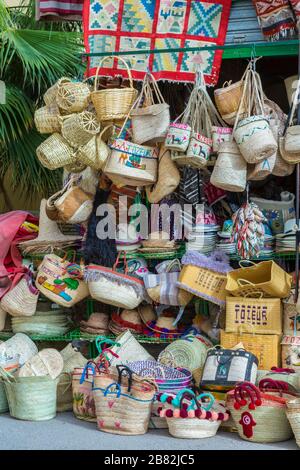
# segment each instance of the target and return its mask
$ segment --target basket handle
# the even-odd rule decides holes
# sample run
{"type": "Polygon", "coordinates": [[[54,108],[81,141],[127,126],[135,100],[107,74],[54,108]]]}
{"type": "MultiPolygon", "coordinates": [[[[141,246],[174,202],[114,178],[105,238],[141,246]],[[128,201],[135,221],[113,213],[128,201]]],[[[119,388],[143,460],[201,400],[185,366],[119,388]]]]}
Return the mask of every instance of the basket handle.
{"type": "Polygon", "coordinates": [[[91,370],[93,376],[95,373],[95,366],[91,363],[95,361],[92,361],[87,363],[82,372],[80,380],[80,384],[82,384],[87,377],[88,379],[89,374],[89,370],[91,370]]]}
{"type": "Polygon", "coordinates": [[[121,387],[119,383],[112,383],[108,386],[107,386],[104,392],[104,397],[105,397],[110,394],[116,394],[118,399],[119,397],[120,399],[121,391],[121,387]],[[117,389],[112,391],[111,392],[111,388],[114,387],[117,389]]]}
{"type": "Polygon", "coordinates": [[[244,262],[247,265],[247,264],[251,266],[255,266],[256,264],[256,263],[250,260],[240,260],[239,263],[240,268],[245,269],[250,266],[245,266],[244,267],[244,262]]]}
{"type": "Polygon", "coordinates": [[[279,368],[275,366],[271,368],[271,371],[275,373],[290,374],[296,373],[297,372],[293,369],[287,368],[279,368]]]}
{"type": "Polygon", "coordinates": [[[120,257],[123,253],[123,261],[125,268],[125,274],[129,273],[128,272],[128,266],[126,256],[126,251],[122,250],[124,251],[120,251],[118,254],[116,261],[113,266],[113,271],[116,271],[116,269],[118,265],[120,260],[120,257]]]}
{"type": "Polygon", "coordinates": [[[100,69],[105,61],[108,59],[113,59],[117,58],[117,60],[122,62],[125,65],[127,72],[130,84],[130,88],[134,88],[133,86],[133,82],[132,75],[127,63],[122,57],[118,56],[107,56],[102,58],[96,71],[94,87],[94,91],[98,90],[97,89],[98,80],[98,76],[100,69]]]}
{"type": "Polygon", "coordinates": [[[116,366],[118,373],[118,384],[121,385],[122,377],[123,376],[128,378],[128,392],[132,391],[131,390],[133,380],[132,376],[133,372],[132,371],[129,367],[125,365],[119,364],[120,365],[116,365],[116,366]]]}
{"type": "Polygon", "coordinates": [[[205,410],[205,411],[209,411],[212,407],[215,401],[215,400],[214,396],[211,393],[207,392],[205,393],[203,393],[198,396],[197,395],[197,400],[200,401],[202,408],[206,409],[205,410]],[[209,398],[209,402],[207,403],[202,403],[202,399],[204,398],[209,398]]]}
{"type": "Polygon", "coordinates": [[[100,335],[101,336],[97,336],[95,342],[96,347],[99,353],[102,353],[102,344],[106,344],[105,343],[112,345],[110,346],[120,346],[120,344],[113,340],[100,335]]]}
{"type": "Polygon", "coordinates": [[[271,389],[281,391],[288,391],[288,387],[289,388],[287,383],[283,381],[280,381],[274,380],[270,378],[265,378],[259,381],[259,388],[262,390],[267,389],[271,389]]]}

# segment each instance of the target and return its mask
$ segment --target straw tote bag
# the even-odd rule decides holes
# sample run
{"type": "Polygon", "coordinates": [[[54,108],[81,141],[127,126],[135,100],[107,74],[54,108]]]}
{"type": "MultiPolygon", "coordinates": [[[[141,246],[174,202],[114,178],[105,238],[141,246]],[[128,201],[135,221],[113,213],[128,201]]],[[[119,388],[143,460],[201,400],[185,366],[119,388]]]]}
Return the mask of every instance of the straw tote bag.
{"type": "Polygon", "coordinates": [[[115,434],[126,435],[136,435],[145,434],[148,429],[151,414],[152,402],[157,389],[154,380],[149,379],[144,379],[134,373],[126,366],[118,366],[118,381],[105,386],[101,386],[103,380],[101,375],[95,377],[95,384],[93,391],[96,406],[97,424],[99,430],[115,434]],[[124,373],[127,374],[128,382],[127,386],[123,385],[122,377],[124,373]]]}
{"type": "Polygon", "coordinates": [[[300,88],[300,81],[298,80],[297,84],[297,88],[295,93],[294,98],[290,111],[289,116],[285,130],[284,136],[280,140],[280,148],[281,154],[283,159],[289,163],[295,164],[300,162],[300,125],[293,125],[293,120],[297,107],[300,88]]]}
{"type": "Polygon", "coordinates": [[[138,91],[134,87],[131,72],[125,60],[120,57],[107,56],[102,59],[96,71],[94,87],[94,90],[91,94],[91,99],[94,105],[98,118],[99,122],[125,119],[132,107],[138,95],[138,91]],[[130,86],[126,87],[100,90],[97,90],[99,70],[108,59],[116,59],[124,65],[128,75],[130,86]]]}
{"type": "Polygon", "coordinates": [[[277,390],[260,389],[248,382],[243,382],[236,385],[235,389],[228,392],[226,403],[233,419],[239,435],[243,439],[251,441],[264,443],[285,441],[291,438],[293,434],[290,425],[286,416],[287,402],[295,397],[295,394],[282,389],[276,384],[277,390]]]}
{"type": "Polygon", "coordinates": [[[92,422],[96,422],[96,418],[95,405],[94,398],[92,390],[94,384],[95,366],[90,360],[85,367],[76,367],[72,374],[72,385],[73,407],[73,412],[76,418],[81,419],[85,421],[92,422]]]}
{"type": "Polygon", "coordinates": [[[59,305],[66,307],[70,307],[87,297],[89,293],[87,285],[83,280],[83,267],[67,260],[66,257],[62,258],[54,254],[50,254],[45,256],[37,271],[36,285],[40,292],[42,292],[46,297],[59,305]]]}
{"type": "Polygon", "coordinates": [[[211,184],[218,188],[232,192],[242,192],[245,190],[247,182],[247,164],[240,151],[236,143],[231,137],[232,141],[226,141],[220,144],[219,148],[218,157],[213,169],[213,171],[210,180],[211,184]]]}
{"type": "Polygon", "coordinates": [[[243,349],[231,350],[233,349],[225,349],[218,347],[208,350],[206,360],[203,368],[203,372],[200,384],[200,388],[211,389],[211,390],[215,389],[230,390],[236,383],[246,380],[255,384],[258,366],[258,360],[256,356],[250,352],[243,349]]]}
{"type": "Polygon", "coordinates": [[[175,164],[172,160],[171,156],[170,151],[164,147],[161,147],[158,159],[158,180],[154,186],[146,186],[146,192],[149,203],[159,203],[162,199],[171,194],[175,191],[178,186],[180,182],[180,173],[175,164]]]}
{"type": "Polygon", "coordinates": [[[135,309],[145,298],[145,292],[144,283],[142,279],[128,274],[128,266],[126,260],[126,253],[122,250],[118,255],[116,262],[112,268],[94,265],[90,265],[86,267],[84,278],[88,285],[90,294],[94,299],[107,304],[126,309],[135,309]],[[119,272],[117,269],[121,253],[124,254],[124,264],[125,268],[124,272],[119,272]]]}
{"type": "Polygon", "coordinates": [[[165,102],[154,77],[148,72],[145,76],[143,83],[142,90],[131,112],[131,121],[133,136],[133,141],[138,144],[142,144],[153,140],[157,142],[160,141],[164,141],[170,122],[170,118],[169,105],[165,102]]]}
{"type": "Polygon", "coordinates": [[[38,289],[34,286],[33,279],[31,273],[25,274],[13,288],[5,294],[1,300],[0,305],[3,310],[13,316],[31,316],[35,314],[39,293],[38,289]]]}
{"type": "Polygon", "coordinates": [[[64,187],[64,188],[56,193],[48,199],[46,206],[46,213],[51,220],[59,220],[63,222],[73,224],[82,223],[88,220],[92,211],[93,203],[93,196],[87,193],[77,185],[79,179],[73,177],[64,187]]]}
{"type": "Polygon", "coordinates": [[[226,291],[230,294],[236,296],[250,296],[254,294],[254,298],[260,291],[264,297],[283,298],[287,297],[290,294],[292,277],[287,273],[277,264],[273,261],[263,261],[248,267],[244,267],[228,272],[227,276],[226,291]]]}

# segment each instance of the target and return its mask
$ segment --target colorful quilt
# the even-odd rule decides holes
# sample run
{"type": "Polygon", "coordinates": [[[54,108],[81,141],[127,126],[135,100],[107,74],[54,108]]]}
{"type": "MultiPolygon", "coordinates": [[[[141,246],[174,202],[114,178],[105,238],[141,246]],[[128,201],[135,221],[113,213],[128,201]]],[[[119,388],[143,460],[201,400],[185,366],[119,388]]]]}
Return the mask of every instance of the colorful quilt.
{"type": "MultiPolygon", "coordinates": [[[[85,0],[83,16],[84,26],[84,38],[86,51],[93,53],[119,51],[165,49],[170,49],[169,53],[152,54],[148,53],[124,56],[132,71],[133,78],[139,80],[143,79],[145,71],[150,70],[157,79],[163,79],[172,81],[193,82],[195,69],[199,63],[205,76],[207,84],[215,85],[217,81],[222,58],[222,51],[207,50],[203,51],[171,52],[176,48],[212,45],[223,45],[225,41],[231,4],[231,0],[208,0],[204,1],[192,0],[85,0]]],[[[124,65],[115,59],[106,62],[100,72],[101,76],[110,75],[119,75],[126,76],[124,65]]],[[[100,57],[90,57],[88,61],[87,76],[93,76],[100,61],[100,57]]]]}

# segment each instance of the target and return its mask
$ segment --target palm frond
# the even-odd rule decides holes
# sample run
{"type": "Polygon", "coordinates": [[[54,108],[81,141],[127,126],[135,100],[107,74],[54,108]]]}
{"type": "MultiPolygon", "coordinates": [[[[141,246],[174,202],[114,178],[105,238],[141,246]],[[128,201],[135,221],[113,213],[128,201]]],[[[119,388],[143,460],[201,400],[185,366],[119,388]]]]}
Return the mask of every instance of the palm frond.
{"type": "Polygon", "coordinates": [[[0,145],[6,147],[10,141],[22,138],[24,134],[32,127],[33,121],[34,104],[26,94],[19,88],[6,84],[6,100],[5,104],[0,104],[0,145]]]}

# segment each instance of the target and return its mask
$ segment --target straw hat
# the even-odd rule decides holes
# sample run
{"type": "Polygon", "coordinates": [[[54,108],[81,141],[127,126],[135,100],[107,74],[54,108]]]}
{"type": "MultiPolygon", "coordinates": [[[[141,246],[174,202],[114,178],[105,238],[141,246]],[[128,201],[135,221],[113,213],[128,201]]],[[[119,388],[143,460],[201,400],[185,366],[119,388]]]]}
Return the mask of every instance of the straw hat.
{"type": "Polygon", "coordinates": [[[100,334],[107,334],[109,331],[108,327],[109,321],[109,316],[107,313],[99,312],[95,312],[93,313],[92,313],[87,321],[81,321],[80,324],[80,331],[83,332],[91,334],[99,335],[100,334]]]}
{"type": "Polygon", "coordinates": [[[169,251],[173,249],[175,250],[178,246],[176,245],[175,240],[170,240],[169,234],[165,232],[161,231],[158,231],[150,233],[149,237],[147,240],[143,240],[142,244],[143,248],[142,248],[138,251],[145,252],[162,252],[169,251]]]}
{"type": "Polygon", "coordinates": [[[142,319],[144,323],[146,323],[150,321],[155,321],[157,318],[157,316],[154,310],[152,305],[148,304],[147,305],[143,305],[139,306],[139,312],[142,319]]]}
{"type": "Polygon", "coordinates": [[[143,333],[143,325],[142,320],[140,314],[138,310],[130,310],[124,309],[120,315],[116,313],[112,314],[111,320],[109,324],[109,329],[115,334],[119,334],[124,331],[128,330],[134,334],[143,333]]]}
{"type": "Polygon", "coordinates": [[[183,333],[183,329],[176,327],[175,328],[173,324],[175,320],[175,317],[172,312],[165,311],[162,315],[160,315],[156,321],[150,321],[146,322],[144,330],[144,335],[158,337],[165,339],[177,338],[183,333]]]}
{"type": "Polygon", "coordinates": [[[81,238],[75,235],[65,235],[60,231],[58,226],[56,222],[49,219],[46,213],[46,199],[42,199],[40,207],[39,228],[39,232],[38,237],[32,240],[26,241],[19,244],[19,248],[25,253],[42,252],[53,250],[55,248],[65,248],[71,246],[75,244],[81,240],[81,238]]]}

